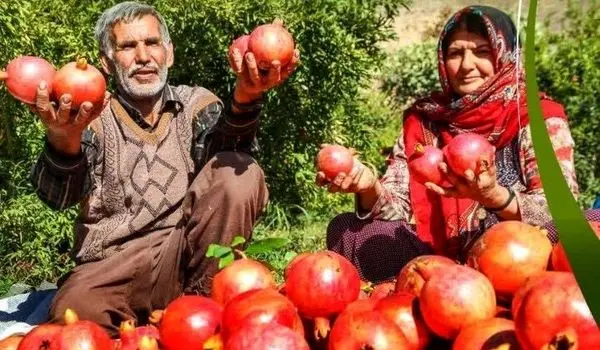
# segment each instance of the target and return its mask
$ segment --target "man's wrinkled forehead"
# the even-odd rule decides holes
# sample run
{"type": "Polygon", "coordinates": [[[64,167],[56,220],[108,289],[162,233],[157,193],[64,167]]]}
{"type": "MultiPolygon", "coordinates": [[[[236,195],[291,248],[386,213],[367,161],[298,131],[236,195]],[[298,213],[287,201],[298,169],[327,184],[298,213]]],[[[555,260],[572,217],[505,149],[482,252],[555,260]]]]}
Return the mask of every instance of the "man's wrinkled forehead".
{"type": "Polygon", "coordinates": [[[148,14],[146,15],[138,16],[121,20],[113,25],[112,30],[113,41],[116,46],[121,46],[125,43],[130,42],[147,41],[149,40],[160,41],[161,39],[160,23],[158,19],[152,15],[148,14]]]}

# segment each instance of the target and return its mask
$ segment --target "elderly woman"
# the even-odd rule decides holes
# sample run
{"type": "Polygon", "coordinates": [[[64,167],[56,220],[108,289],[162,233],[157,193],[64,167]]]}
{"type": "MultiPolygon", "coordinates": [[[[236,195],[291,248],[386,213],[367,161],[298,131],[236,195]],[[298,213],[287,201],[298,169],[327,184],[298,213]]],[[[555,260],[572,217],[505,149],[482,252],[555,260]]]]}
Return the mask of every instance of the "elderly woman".
{"type": "MultiPolygon", "coordinates": [[[[345,256],[357,266],[363,279],[377,282],[391,279],[407,261],[419,255],[435,253],[461,260],[471,245],[488,227],[502,220],[518,220],[541,227],[551,221],[532,145],[526,101],[523,69],[518,57],[516,28],[510,17],[501,11],[487,6],[470,6],[454,14],[442,30],[438,47],[438,70],[442,90],[417,101],[404,113],[403,125],[388,161],[386,172],[380,179],[357,159],[351,174],[341,174],[328,183],[322,173],[317,174],[317,184],[328,187],[330,192],[354,193],[356,197],[356,212],[342,214],[333,219],[328,228],[327,248],[345,256]],[[430,183],[424,185],[415,181],[408,169],[407,162],[417,143],[442,147],[459,134],[468,132],[480,134],[496,147],[495,163],[482,173],[455,174],[444,164],[440,165],[454,186],[442,188],[430,183]]],[[[573,157],[573,143],[564,108],[543,93],[540,97],[544,120],[564,176],[574,195],[578,194],[573,157]]]]}

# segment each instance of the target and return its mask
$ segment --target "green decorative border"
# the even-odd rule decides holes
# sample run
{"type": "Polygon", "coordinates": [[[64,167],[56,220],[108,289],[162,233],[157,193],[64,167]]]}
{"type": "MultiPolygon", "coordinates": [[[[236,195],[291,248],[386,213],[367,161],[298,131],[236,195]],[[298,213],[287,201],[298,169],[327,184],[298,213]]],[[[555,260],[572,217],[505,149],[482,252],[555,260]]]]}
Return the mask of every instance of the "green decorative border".
{"type": "Polygon", "coordinates": [[[536,79],[535,50],[535,32],[537,0],[531,0],[529,9],[526,33],[525,60],[526,86],[527,103],[534,148],[548,204],[555,226],[560,234],[560,239],[568,256],[570,264],[589,308],[596,321],[600,325],[600,276],[599,271],[600,241],[595,234],[573,196],[565,180],[557,160],[542,116],[536,79]]]}

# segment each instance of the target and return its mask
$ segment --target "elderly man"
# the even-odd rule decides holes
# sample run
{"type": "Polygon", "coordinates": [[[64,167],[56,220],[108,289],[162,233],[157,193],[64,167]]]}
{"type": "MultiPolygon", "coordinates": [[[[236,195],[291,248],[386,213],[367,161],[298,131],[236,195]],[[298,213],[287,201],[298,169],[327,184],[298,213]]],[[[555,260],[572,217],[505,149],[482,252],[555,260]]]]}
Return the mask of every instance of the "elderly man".
{"type": "Polygon", "coordinates": [[[40,83],[36,105],[31,107],[46,126],[46,145],[32,172],[32,180],[38,196],[51,207],[59,210],[81,203],[81,211],[75,226],[74,269],[59,282],[59,289],[50,310],[51,321],[60,321],[66,308],[73,308],[81,318],[98,322],[115,337],[121,320],[134,319],[144,323],[153,309],[163,308],[172,300],[183,293],[205,293],[217,268],[214,260],[204,257],[210,243],[229,244],[234,236],[241,234],[248,238],[268,199],[263,172],[252,156],[263,93],[283,82],[294,71],[299,54],[297,50],[291,64],[282,69],[276,60],[267,74],[259,72],[251,52],[244,57],[237,50],[228,59],[237,76],[235,90],[229,101],[224,103],[209,91],[201,87],[167,85],[168,70],[174,62],[173,46],[164,20],[154,8],[134,2],[123,2],[109,9],[98,20],[94,33],[100,44],[102,69],[114,78],[117,88],[113,96],[107,95],[103,105],[83,104],[78,111],[71,110],[69,94],[61,96],[56,107],[50,102],[45,82],[40,83]]]}

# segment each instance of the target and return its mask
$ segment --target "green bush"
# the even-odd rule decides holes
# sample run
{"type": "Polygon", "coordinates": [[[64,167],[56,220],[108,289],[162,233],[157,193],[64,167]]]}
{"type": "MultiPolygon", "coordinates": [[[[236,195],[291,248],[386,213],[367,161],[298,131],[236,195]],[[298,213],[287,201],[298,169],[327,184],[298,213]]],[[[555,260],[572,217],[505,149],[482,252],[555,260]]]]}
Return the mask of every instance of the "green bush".
{"type": "Polygon", "coordinates": [[[570,6],[565,17],[562,30],[557,33],[548,33],[537,40],[536,64],[539,88],[565,105],[576,146],[575,158],[578,181],[582,195],[580,201],[585,208],[591,207],[593,201],[600,193],[600,145],[598,141],[600,136],[600,97],[597,90],[600,85],[600,42],[590,38],[598,38],[600,34],[600,8],[597,1],[591,1],[587,10],[579,6],[570,6]]]}
{"type": "MultiPolygon", "coordinates": [[[[277,17],[283,19],[296,39],[301,52],[301,66],[288,82],[268,95],[259,138],[262,149],[259,159],[265,170],[272,198],[266,225],[279,226],[290,223],[295,214],[305,211],[311,215],[323,216],[349,207],[351,196],[328,196],[314,185],[313,158],[322,142],[337,142],[357,147],[371,163],[381,164],[383,159],[378,150],[390,142],[380,130],[396,120],[392,109],[381,103],[381,96],[364,93],[371,84],[373,75],[385,59],[384,53],[377,44],[393,37],[392,20],[403,2],[388,0],[355,1],[319,0],[260,1],[248,0],[158,0],[149,2],[157,7],[167,20],[175,46],[176,61],[171,73],[171,84],[200,84],[227,98],[235,77],[229,72],[226,57],[227,47],[233,38],[277,17]]],[[[58,213],[50,210],[37,199],[28,180],[29,171],[42,147],[43,129],[38,120],[23,106],[10,97],[3,86],[0,91],[0,230],[1,277],[36,283],[43,279],[53,280],[69,266],[67,255],[71,242],[71,223],[76,214],[77,207],[58,213]]],[[[59,1],[12,0],[0,2],[0,66],[20,54],[36,55],[46,58],[58,67],[82,54],[98,65],[97,47],[92,34],[93,25],[103,10],[118,2],[113,0],[59,1]]]]}
{"type": "MultiPolygon", "coordinates": [[[[600,83],[600,41],[591,39],[600,35],[600,9],[596,1],[592,1],[585,12],[581,7],[571,4],[564,17],[564,28],[559,31],[550,31],[550,22],[538,26],[536,37],[536,57],[537,77],[539,89],[546,92],[566,107],[572,134],[576,144],[575,162],[578,180],[582,194],[580,201],[582,208],[590,208],[593,199],[600,193],[600,144],[597,139],[600,134],[600,98],[596,91],[600,83]]],[[[398,105],[404,107],[415,98],[440,87],[437,70],[436,41],[432,40],[401,49],[386,64],[381,77],[383,91],[392,96],[398,105]]]]}

